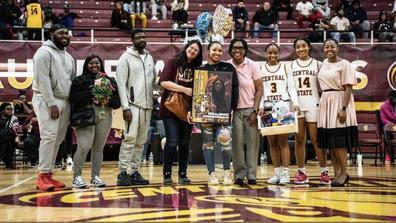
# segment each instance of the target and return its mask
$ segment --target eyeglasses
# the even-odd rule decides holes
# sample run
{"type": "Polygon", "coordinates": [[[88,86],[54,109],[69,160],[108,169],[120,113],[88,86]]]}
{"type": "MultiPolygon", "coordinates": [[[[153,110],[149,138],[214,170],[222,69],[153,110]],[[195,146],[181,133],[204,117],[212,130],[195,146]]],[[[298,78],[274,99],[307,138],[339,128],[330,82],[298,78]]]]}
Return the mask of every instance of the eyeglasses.
{"type": "Polygon", "coordinates": [[[235,46],[231,48],[233,49],[231,50],[236,51],[238,50],[241,51],[246,49],[242,46],[235,46]]]}

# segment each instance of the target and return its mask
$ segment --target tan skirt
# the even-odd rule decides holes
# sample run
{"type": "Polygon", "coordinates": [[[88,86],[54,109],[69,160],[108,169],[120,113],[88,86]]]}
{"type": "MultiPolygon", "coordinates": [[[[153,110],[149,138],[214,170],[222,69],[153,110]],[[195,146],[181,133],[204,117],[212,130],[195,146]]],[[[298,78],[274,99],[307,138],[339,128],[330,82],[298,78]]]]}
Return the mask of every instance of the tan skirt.
{"type": "Polygon", "coordinates": [[[338,117],[337,118],[338,113],[342,108],[342,103],[345,91],[328,91],[323,93],[320,99],[317,119],[318,135],[318,143],[320,148],[330,149],[339,148],[346,148],[350,149],[353,147],[357,146],[358,138],[358,133],[356,113],[354,99],[352,94],[349,104],[346,109],[347,117],[345,123],[340,123],[338,117]]]}

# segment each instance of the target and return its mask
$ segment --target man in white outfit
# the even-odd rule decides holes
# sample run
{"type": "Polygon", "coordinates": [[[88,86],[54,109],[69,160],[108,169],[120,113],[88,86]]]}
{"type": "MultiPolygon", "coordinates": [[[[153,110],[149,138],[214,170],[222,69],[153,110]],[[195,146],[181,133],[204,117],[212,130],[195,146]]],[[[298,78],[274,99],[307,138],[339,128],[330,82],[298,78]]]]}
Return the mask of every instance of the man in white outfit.
{"type": "Polygon", "coordinates": [[[71,55],[65,50],[70,41],[69,31],[65,26],[58,24],[52,27],[50,31],[50,40],[45,41],[42,46],[38,49],[33,58],[33,72],[34,72],[32,89],[33,93],[32,103],[38,120],[41,140],[39,150],[39,163],[38,168],[39,172],[37,184],[37,188],[42,191],[51,191],[57,188],[65,187],[65,184],[53,179],[53,171],[59,146],[65,137],[69,123],[70,115],[69,94],[72,81],[75,76],[75,62],[71,55]]]}
{"type": "Polygon", "coordinates": [[[147,140],[147,134],[150,124],[153,101],[153,86],[156,74],[155,66],[153,58],[145,48],[146,44],[145,34],[142,29],[134,29],[131,34],[133,46],[128,48],[120,58],[117,65],[116,77],[125,124],[124,138],[120,147],[119,160],[119,172],[117,182],[117,186],[142,185],[149,184],[149,181],[143,178],[138,171],[140,167],[141,157],[144,145],[147,140]]]}

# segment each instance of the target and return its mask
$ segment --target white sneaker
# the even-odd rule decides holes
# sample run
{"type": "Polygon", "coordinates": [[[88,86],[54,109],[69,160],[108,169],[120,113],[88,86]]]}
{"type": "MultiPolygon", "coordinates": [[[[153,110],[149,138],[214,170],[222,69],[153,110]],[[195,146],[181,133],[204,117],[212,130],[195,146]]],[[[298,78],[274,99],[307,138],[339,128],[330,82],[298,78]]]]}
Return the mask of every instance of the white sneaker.
{"type": "Polygon", "coordinates": [[[76,176],[78,177],[74,177],[73,180],[72,186],[73,188],[77,188],[81,189],[82,188],[86,188],[87,186],[87,184],[83,181],[81,176],[76,176]]]}
{"type": "Polygon", "coordinates": [[[224,175],[223,184],[226,185],[232,185],[233,183],[231,175],[231,171],[229,170],[225,170],[224,175]]]}
{"type": "Polygon", "coordinates": [[[267,180],[267,183],[272,184],[279,184],[280,180],[280,176],[279,175],[275,175],[273,176],[267,180]]]}
{"type": "Polygon", "coordinates": [[[289,171],[283,171],[279,181],[279,184],[286,185],[284,184],[289,184],[290,182],[290,178],[288,172],[289,171]]]}
{"type": "Polygon", "coordinates": [[[106,185],[98,176],[94,176],[91,180],[90,182],[91,186],[96,187],[106,187],[106,185]]]}
{"type": "Polygon", "coordinates": [[[219,183],[219,182],[216,176],[215,172],[213,172],[209,175],[208,184],[214,185],[218,185],[219,183]]]}
{"type": "Polygon", "coordinates": [[[155,16],[152,16],[151,20],[157,20],[159,19],[155,16]]]}

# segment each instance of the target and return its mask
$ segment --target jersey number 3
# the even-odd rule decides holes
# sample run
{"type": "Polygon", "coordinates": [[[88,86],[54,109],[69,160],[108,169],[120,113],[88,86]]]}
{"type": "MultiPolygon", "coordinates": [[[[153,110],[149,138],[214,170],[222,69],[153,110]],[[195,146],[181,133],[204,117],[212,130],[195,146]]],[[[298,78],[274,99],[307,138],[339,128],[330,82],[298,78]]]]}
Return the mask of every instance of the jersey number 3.
{"type": "Polygon", "coordinates": [[[276,83],[271,83],[271,93],[276,93],[277,91],[277,87],[276,83]]]}

